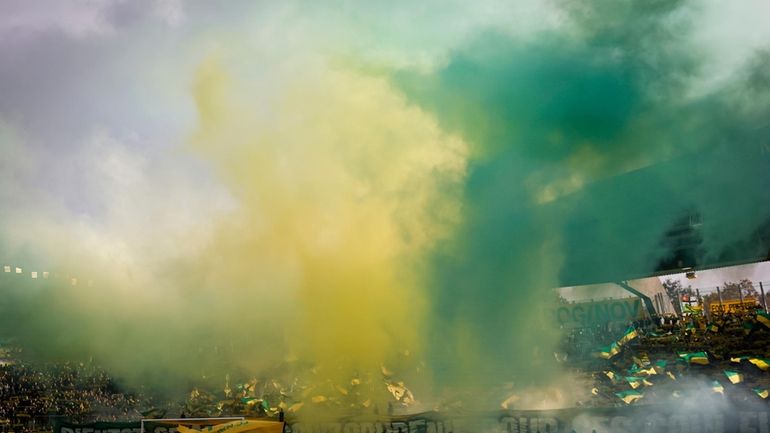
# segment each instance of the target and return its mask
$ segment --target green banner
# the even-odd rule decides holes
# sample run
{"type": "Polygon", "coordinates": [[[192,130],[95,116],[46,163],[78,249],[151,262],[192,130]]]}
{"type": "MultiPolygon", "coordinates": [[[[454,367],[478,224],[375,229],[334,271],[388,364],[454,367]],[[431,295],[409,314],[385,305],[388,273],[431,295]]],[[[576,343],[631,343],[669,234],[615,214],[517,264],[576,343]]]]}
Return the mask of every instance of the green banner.
{"type": "Polygon", "coordinates": [[[644,318],[644,311],[639,298],[632,297],[626,298],[589,302],[569,303],[559,305],[556,309],[552,310],[552,318],[558,324],[570,328],[583,327],[613,322],[622,323],[626,323],[644,318]]]}

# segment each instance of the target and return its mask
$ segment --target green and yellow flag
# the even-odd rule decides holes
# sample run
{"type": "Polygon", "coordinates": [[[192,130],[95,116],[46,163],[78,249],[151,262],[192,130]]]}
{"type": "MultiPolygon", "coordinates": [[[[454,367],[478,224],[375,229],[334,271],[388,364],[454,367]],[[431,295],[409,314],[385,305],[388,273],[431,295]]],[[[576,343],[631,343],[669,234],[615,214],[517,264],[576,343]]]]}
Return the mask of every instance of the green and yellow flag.
{"type": "Polygon", "coordinates": [[[712,391],[715,393],[719,393],[724,395],[724,387],[717,381],[713,381],[711,387],[712,391]]]}
{"type": "Polygon", "coordinates": [[[641,374],[649,376],[658,374],[654,367],[650,367],[646,369],[640,369],[637,373],[637,374],[641,374]]]}
{"type": "Polygon", "coordinates": [[[620,352],[620,348],[615,341],[608,346],[601,348],[600,349],[598,354],[601,358],[606,359],[610,359],[616,355],[620,352]]]}
{"type": "Polygon", "coordinates": [[[658,373],[657,372],[654,367],[651,366],[647,368],[643,368],[636,365],[635,365],[627,371],[632,375],[635,376],[640,376],[638,375],[646,376],[655,375],[658,373]]]}
{"type": "Polygon", "coordinates": [[[640,387],[642,384],[642,378],[634,377],[625,377],[625,379],[631,387],[632,389],[636,389],[640,387]]]}
{"type": "Polygon", "coordinates": [[[625,344],[638,337],[638,333],[636,329],[632,326],[630,326],[621,338],[617,341],[617,345],[621,346],[625,344]]]}
{"type": "Polygon", "coordinates": [[[729,370],[725,370],[724,373],[728,379],[732,384],[737,384],[743,381],[743,375],[735,371],[729,370]]]}
{"type": "Polygon", "coordinates": [[[707,353],[702,351],[703,352],[679,353],[679,358],[690,364],[707,365],[709,364],[708,356],[707,353]]]}
{"type": "Polygon", "coordinates": [[[684,307],[684,313],[688,313],[694,315],[694,316],[698,316],[702,314],[703,308],[700,306],[693,306],[685,304],[684,307]]]}
{"type": "Polygon", "coordinates": [[[766,371],[770,368],[770,360],[769,360],[763,358],[753,357],[748,359],[749,362],[755,365],[761,369],[761,370],[766,371]]]}
{"type": "Polygon", "coordinates": [[[751,389],[761,398],[763,399],[767,399],[770,395],[770,391],[767,389],[755,388],[751,389]]]}
{"type": "Polygon", "coordinates": [[[617,383],[621,378],[615,372],[611,371],[608,370],[603,372],[612,382],[613,383],[617,383]]]}
{"type": "Polygon", "coordinates": [[[630,404],[635,401],[642,398],[644,396],[641,392],[633,390],[626,390],[628,391],[619,392],[615,394],[615,395],[627,404],[630,404]]]}

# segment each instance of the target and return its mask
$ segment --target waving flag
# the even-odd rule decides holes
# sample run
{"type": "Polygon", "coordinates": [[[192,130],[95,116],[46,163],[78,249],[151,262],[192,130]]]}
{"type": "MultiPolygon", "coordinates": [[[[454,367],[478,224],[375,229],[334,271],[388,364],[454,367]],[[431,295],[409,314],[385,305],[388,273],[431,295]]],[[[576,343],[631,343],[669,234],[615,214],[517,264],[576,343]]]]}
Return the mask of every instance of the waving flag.
{"type": "Polygon", "coordinates": [[[700,351],[702,352],[682,353],[679,354],[679,358],[690,364],[707,365],[709,364],[708,356],[706,352],[700,351]]]}
{"type": "Polygon", "coordinates": [[[719,393],[724,395],[724,387],[717,381],[713,381],[711,387],[712,391],[715,393],[719,393]]]}
{"type": "Polygon", "coordinates": [[[735,371],[727,370],[725,370],[724,373],[728,379],[733,384],[737,384],[743,381],[743,375],[735,371]]]}
{"type": "Polygon", "coordinates": [[[615,395],[627,404],[630,404],[635,401],[640,399],[644,396],[641,392],[633,390],[629,390],[627,391],[619,392],[615,394],[615,395]]]}

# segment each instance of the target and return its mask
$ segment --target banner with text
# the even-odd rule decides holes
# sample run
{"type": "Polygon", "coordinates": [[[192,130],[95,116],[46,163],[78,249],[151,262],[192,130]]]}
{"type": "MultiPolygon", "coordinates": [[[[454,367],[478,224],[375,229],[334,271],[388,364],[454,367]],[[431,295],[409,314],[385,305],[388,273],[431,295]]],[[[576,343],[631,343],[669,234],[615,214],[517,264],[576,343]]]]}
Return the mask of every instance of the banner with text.
{"type": "Polygon", "coordinates": [[[626,323],[641,319],[645,317],[640,298],[630,298],[615,299],[600,301],[562,304],[550,312],[557,324],[570,328],[583,327],[611,322],[626,323]]]}
{"type": "MultiPolygon", "coordinates": [[[[324,422],[287,419],[284,433],[537,433],[590,433],[594,431],[601,433],[770,433],[770,408],[765,403],[739,408],[693,412],[684,412],[668,406],[635,406],[612,408],[579,408],[544,411],[510,411],[460,416],[434,412],[383,419],[358,418],[324,422]]],[[[53,433],[140,433],[141,427],[140,422],[130,423],[104,423],[80,424],[58,423],[53,433]]],[[[180,424],[201,428],[190,422],[176,422],[173,427],[168,421],[156,423],[145,421],[145,433],[174,433],[180,424]]]]}

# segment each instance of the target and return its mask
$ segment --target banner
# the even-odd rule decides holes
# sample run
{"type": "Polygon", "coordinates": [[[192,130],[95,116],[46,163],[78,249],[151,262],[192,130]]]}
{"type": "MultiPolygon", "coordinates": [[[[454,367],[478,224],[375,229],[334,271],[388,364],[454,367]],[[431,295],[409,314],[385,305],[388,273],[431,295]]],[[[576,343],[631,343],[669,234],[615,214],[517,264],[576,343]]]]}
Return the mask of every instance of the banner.
{"type": "MultiPolygon", "coordinates": [[[[699,411],[684,411],[674,407],[646,405],[608,408],[578,408],[542,411],[509,411],[470,415],[463,415],[434,412],[383,419],[358,418],[324,422],[288,420],[284,430],[285,433],[542,433],[590,433],[594,430],[599,433],[770,433],[770,407],[761,404],[699,411]]],[[[140,433],[140,422],[130,423],[57,424],[53,433],[140,433]]],[[[179,422],[171,429],[169,424],[145,422],[145,433],[175,432],[179,422]]],[[[228,423],[233,426],[232,431],[242,423],[256,422],[250,420],[228,423]]],[[[212,431],[224,425],[220,423],[212,431]]]]}
{"type": "Polygon", "coordinates": [[[198,431],[205,429],[211,426],[219,426],[234,420],[241,420],[242,416],[238,418],[206,418],[174,420],[145,420],[143,423],[139,421],[133,422],[99,422],[83,424],[76,424],[64,422],[59,422],[54,425],[54,433],[142,433],[142,423],[145,433],[178,433],[178,427],[181,426],[198,431]]]}
{"type": "Polygon", "coordinates": [[[144,433],[181,433],[192,430],[197,431],[203,431],[228,425],[232,422],[243,421],[243,417],[234,418],[221,417],[223,418],[200,418],[178,419],[157,419],[145,420],[142,422],[144,429],[144,433]]]}
{"type": "Polygon", "coordinates": [[[570,328],[583,327],[612,322],[626,323],[645,318],[640,298],[633,297],[625,298],[591,302],[584,302],[563,304],[552,311],[552,316],[557,324],[570,328]]]}
{"type": "Polygon", "coordinates": [[[54,433],[141,433],[141,422],[99,422],[84,424],[76,424],[64,422],[57,422],[54,427],[54,433]]]}
{"type": "MultiPolygon", "coordinates": [[[[283,433],[284,422],[261,420],[241,420],[205,427],[199,431],[202,433],[283,433]]],[[[198,433],[198,430],[180,425],[176,428],[179,433],[198,433]]]]}
{"type": "Polygon", "coordinates": [[[593,431],[603,433],[770,433],[770,408],[760,405],[743,410],[735,409],[721,411],[685,412],[666,407],[645,405],[614,408],[568,409],[545,411],[518,411],[493,414],[468,416],[453,416],[449,414],[429,413],[405,417],[392,418],[386,421],[368,420],[351,420],[332,422],[287,422],[286,433],[573,433],[589,433],[593,431]]]}

